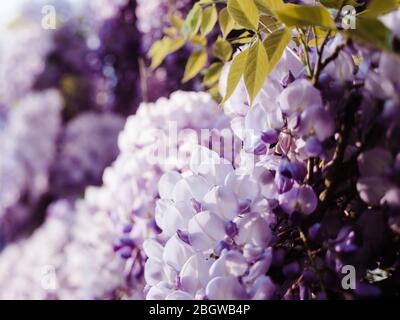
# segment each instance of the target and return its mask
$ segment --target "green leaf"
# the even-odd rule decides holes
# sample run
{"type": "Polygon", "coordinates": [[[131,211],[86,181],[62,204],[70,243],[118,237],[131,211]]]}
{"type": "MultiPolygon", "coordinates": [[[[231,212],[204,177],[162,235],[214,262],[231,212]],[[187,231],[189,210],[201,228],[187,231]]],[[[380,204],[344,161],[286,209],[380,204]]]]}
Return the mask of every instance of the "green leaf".
{"type": "Polygon", "coordinates": [[[250,31],[244,30],[242,29],[243,32],[239,35],[238,35],[234,38],[230,39],[231,44],[239,45],[240,46],[244,44],[247,44],[253,41],[254,37],[254,34],[249,32],[250,31]]]}
{"type": "Polygon", "coordinates": [[[207,91],[218,104],[222,99],[219,92],[219,87],[217,82],[216,84],[209,88],[207,91]]]}
{"type": "Polygon", "coordinates": [[[172,26],[180,30],[182,29],[184,24],[184,20],[180,17],[176,15],[170,15],[170,22],[172,26]]]}
{"type": "Polygon", "coordinates": [[[223,37],[225,40],[228,35],[233,29],[235,25],[235,22],[229,14],[227,8],[225,8],[221,10],[219,14],[219,23],[221,31],[223,35],[223,37]]]}
{"type": "Polygon", "coordinates": [[[393,47],[393,43],[394,35],[382,22],[375,18],[360,16],[356,19],[357,27],[354,29],[350,29],[344,32],[356,41],[358,41],[375,48],[398,54],[399,52],[393,47]]]}
{"type": "Polygon", "coordinates": [[[206,37],[202,36],[203,35],[195,34],[197,35],[193,35],[190,39],[190,42],[195,45],[198,45],[203,47],[207,46],[207,41],[206,37]]]}
{"type": "Polygon", "coordinates": [[[377,17],[385,13],[389,12],[398,8],[398,4],[396,0],[371,0],[368,5],[367,10],[361,13],[360,16],[371,17],[377,17]]]}
{"type": "Polygon", "coordinates": [[[228,0],[227,7],[228,11],[230,15],[237,23],[243,27],[248,29],[257,30],[259,21],[259,12],[256,5],[255,6],[254,0],[228,0]]]}
{"type": "Polygon", "coordinates": [[[214,63],[204,72],[203,85],[207,87],[211,87],[213,85],[218,82],[223,66],[223,64],[219,62],[215,62],[217,63],[214,63]]]}
{"type": "Polygon", "coordinates": [[[256,97],[263,85],[267,76],[269,68],[268,65],[268,58],[267,53],[261,40],[257,40],[251,47],[250,46],[248,55],[244,72],[244,80],[247,91],[250,101],[251,106],[255,97],[256,97]]]}
{"type": "Polygon", "coordinates": [[[150,68],[154,70],[156,68],[163,62],[167,55],[176,51],[185,45],[185,40],[181,38],[173,39],[167,37],[163,38],[153,43],[153,44],[149,51],[149,56],[152,60],[150,68]]]}
{"type": "Polygon", "coordinates": [[[315,47],[317,43],[317,46],[321,46],[325,38],[325,37],[329,36],[330,38],[335,36],[337,32],[335,30],[334,32],[319,28],[320,27],[315,27],[314,30],[315,30],[315,34],[314,34],[312,39],[310,39],[307,45],[310,47],[315,47]]]}
{"type": "Polygon", "coordinates": [[[264,32],[265,33],[269,33],[274,30],[278,29],[281,25],[273,16],[263,15],[260,18],[260,31],[264,32]]]}
{"type": "Polygon", "coordinates": [[[203,12],[201,24],[201,34],[204,36],[210,33],[214,27],[218,19],[218,13],[216,8],[215,5],[206,8],[203,12]]]}
{"type": "Polygon", "coordinates": [[[196,76],[202,69],[202,68],[206,65],[208,56],[207,57],[207,52],[204,50],[198,50],[194,52],[193,52],[189,58],[185,68],[184,76],[182,82],[184,83],[190,80],[196,76]]]}
{"type": "Polygon", "coordinates": [[[282,7],[284,4],[282,0],[255,0],[256,5],[261,13],[260,20],[260,31],[263,32],[268,33],[280,27],[281,23],[276,19],[275,11],[282,7]]]}
{"type": "Polygon", "coordinates": [[[241,78],[244,73],[246,63],[249,51],[249,49],[247,49],[236,55],[237,56],[233,59],[229,72],[227,82],[227,87],[224,99],[221,103],[222,104],[228,100],[231,96],[236,88],[241,78]]]}
{"type": "Polygon", "coordinates": [[[200,5],[196,3],[193,7],[188,14],[182,27],[182,33],[189,37],[197,33],[200,27],[202,18],[202,10],[200,5]]]}
{"type": "Polygon", "coordinates": [[[327,9],[321,6],[309,6],[301,5],[287,4],[279,8],[275,12],[279,20],[283,23],[289,28],[297,27],[316,26],[328,29],[336,29],[336,26],[334,22],[327,9]]]}
{"type": "Polygon", "coordinates": [[[267,15],[273,15],[275,10],[276,10],[283,6],[284,4],[282,0],[255,0],[255,3],[260,12],[261,12],[267,15]]]}
{"type": "Polygon", "coordinates": [[[169,43],[168,54],[170,54],[178,50],[184,46],[186,42],[185,43],[185,39],[181,38],[174,38],[176,39],[171,39],[171,42],[169,43]]]}
{"type": "Polygon", "coordinates": [[[168,27],[163,29],[163,34],[168,36],[172,38],[177,36],[178,32],[178,31],[179,30],[174,27],[168,27]]]}
{"type": "Polygon", "coordinates": [[[289,43],[292,37],[291,31],[286,28],[284,29],[278,30],[270,34],[266,38],[263,43],[268,57],[268,74],[273,71],[273,70],[281,58],[283,54],[285,49],[289,43]]]}
{"type": "Polygon", "coordinates": [[[232,53],[232,48],[229,42],[220,38],[218,38],[213,48],[213,55],[221,60],[221,61],[226,62],[230,60],[232,53]]]}
{"type": "Polygon", "coordinates": [[[151,64],[150,68],[154,70],[156,68],[160,65],[168,54],[168,48],[169,44],[167,44],[169,40],[165,40],[167,39],[165,37],[164,39],[156,41],[155,41],[150,49],[148,54],[152,61],[151,64]]]}
{"type": "Polygon", "coordinates": [[[331,8],[335,8],[337,9],[345,5],[350,5],[354,7],[356,7],[360,5],[360,4],[355,1],[357,0],[346,0],[343,4],[343,0],[320,0],[319,2],[326,7],[331,8]]]}

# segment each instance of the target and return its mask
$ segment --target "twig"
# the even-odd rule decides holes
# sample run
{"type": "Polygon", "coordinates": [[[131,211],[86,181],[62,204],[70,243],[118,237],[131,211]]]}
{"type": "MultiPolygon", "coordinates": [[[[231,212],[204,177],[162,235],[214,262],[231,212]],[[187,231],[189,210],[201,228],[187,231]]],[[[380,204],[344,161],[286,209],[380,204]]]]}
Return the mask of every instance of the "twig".
{"type": "Polygon", "coordinates": [[[139,58],[138,60],[139,64],[140,78],[140,83],[142,94],[142,98],[144,102],[148,102],[148,95],[147,76],[147,72],[145,64],[143,58],[139,58]]]}
{"type": "MultiPolygon", "coordinates": [[[[330,61],[322,63],[323,55],[324,50],[333,31],[329,30],[325,36],[320,48],[319,49],[317,45],[317,60],[312,78],[312,84],[317,85],[319,78],[320,73],[326,66],[328,64],[333,60],[336,59],[342,47],[334,58],[333,56],[332,59],[328,58],[330,61]]],[[[340,15],[343,8],[346,2],[345,0],[342,0],[340,6],[334,19],[336,21],[340,15]]],[[[315,27],[314,30],[314,36],[316,36],[315,31],[315,27]]]]}
{"type": "Polygon", "coordinates": [[[304,233],[299,226],[298,229],[300,236],[301,239],[304,244],[307,254],[307,255],[314,270],[317,276],[320,287],[323,292],[326,292],[326,290],[325,286],[323,282],[323,279],[318,269],[315,264],[315,260],[314,259],[313,254],[308,244],[307,238],[306,237],[304,233]]]}
{"type": "Polygon", "coordinates": [[[312,82],[315,86],[318,82],[319,75],[323,68],[322,67],[322,63],[323,53],[326,45],[328,41],[331,34],[331,30],[330,32],[329,30],[325,36],[320,48],[317,47],[317,60],[315,65],[314,72],[312,78],[312,82]]]}
{"type": "Polygon", "coordinates": [[[304,63],[306,67],[308,76],[311,77],[312,77],[312,73],[313,74],[310,62],[308,49],[306,41],[308,40],[306,38],[305,40],[305,35],[303,31],[304,30],[302,30],[298,28],[299,29],[297,29],[300,35],[300,41],[303,49],[304,55],[304,63]]]}
{"type": "Polygon", "coordinates": [[[342,124],[337,146],[336,147],[331,166],[328,170],[326,178],[324,183],[326,188],[320,195],[319,199],[321,200],[319,211],[324,210],[326,206],[330,201],[332,196],[334,193],[341,176],[339,173],[342,165],[346,147],[347,146],[354,120],[355,114],[358,108],[361,103],[362,99],[361,95],[357,91],[352,91],[349,98],[345,108],[346,111],[345,120],[342,124]]]}
{"type": "Polygon", "coordinates": [[[314,171],[315,162],[315,158],[313,157],[312,157],[308,159],[307,166],[308,175],[307,176],[307,183],[311,185],[312,183],[314,171]]]}

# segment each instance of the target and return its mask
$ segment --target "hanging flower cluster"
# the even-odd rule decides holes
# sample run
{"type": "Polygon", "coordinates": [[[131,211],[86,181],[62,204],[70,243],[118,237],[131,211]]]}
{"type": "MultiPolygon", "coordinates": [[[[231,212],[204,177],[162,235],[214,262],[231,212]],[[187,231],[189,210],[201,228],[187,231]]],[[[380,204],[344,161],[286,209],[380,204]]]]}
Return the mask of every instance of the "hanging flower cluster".
{"type": "MultiPolygon", "coordinates": [[[[84,299],[130,297],[143,298],[143,266],[146,258],[142,248],[143,241],[158,234],[159,230],[155,223],[155,201],[159,196],[157,188],[158,180],[163,173],[171,169],[181,170],[189,165],[187,160],[194,145],[203,142],[208,144],[210,135],[219,142],[220,134],[217,128],[226,128],[228,120],[208,94],[189,92],[175,92],[170,99],[162,98],[155,103],[142,103],[136,115],[128,118],[125,128],[119,136],[120,153],[114,164],[105,170],[102,187],[91,187],[86,190],[84,200],[78,200],[75,204],[72,199],[60,200],[49,207],[45,224],[28,239],[8,246],[0,256],[0,265],[4,265],[0,270],[0,278],[8,283],[0,293],[0,297],[39,299],[52,298],[61,299],[80,298],[84,299]],[[57,285],[52,289],[42,287],[42,279],[37,277],[43,266],[50,266],[57,277],[57,285]],[[59,240],[47,242],[56,228],[61,228],[59,240]],[[44,258],[38,258],[25,252],[35,252],[40,249],[44,258]],[[167,144],[170,148],[164,153],[157,154],[157,150],[167,144]],[[169,139],[175,132],[177,140],[170,144],[169,139]],[[13,269],[13,264],[19,264],[21,268],[13,269]],[[201,130],[206,130],[207,135],[201,135],[201,130]],[[33,285],[25,286],[29,282],[33,285]]],[[[91,152],[81,154],[75,153],[70,148],[86,142],[68,144],[69,138],[64,145],[64,157],[57,163],[75,167],[76,174],[85,169],[86,156],[92,156],[91,152]]],[[[111,124],[118,125],[120,120],[106,117],[102,119],[89,114],[84,114],[80,117],[93,117],[100,128],[98,134],[107,135],[114,129],[106,127],[111,124]],[[104,119],[104,128],[100,127],[104,119]]],[[[71,121],[71,139],[75,130],[88,130],[85,126],[81,127],[78,116],[75,123],[71,121]]],[[[66,193],[70,182],[75,182],[73,175],[60,190],[66,193]]],[[[225,148],[230,155],[233,149],[225,148]]],[[[88,139],[94,138],[88,133],[88,139]]]]}
{"type": "Polygon", "coordinates": [[[270,226],[274,223],[275,217],[267,200],[262,194],[262,190],[258,184],[258,180],[263,173],[261,169],[252,175],[243,175],[239,169],[235,170],[227,160],[221,158],[215,152],[203,147],[199,147],[192,155],[190,171],[180,174],[175,171],[168,172],[160,179],[159,188],[161,199],[157,202],[156,221],[162,232],[159,237],[167,240],[162,243],[154,239],[145,241],[144,249],[148,259],[145,266],[145,280],[150,287],[147,294],[147,299],[192,299],[196,298],[219,299],[267,299],[271,297],[274,286],[269,277],[265,276],[271,263],[272,251],[270,247],[272,236],[270,226]]]}
{"type": "Polygon", "coordinates": [[[90,185],[100,185],[103,171],[118,155],[118,147],[116,143],[119,131],[123,128],[124,122],[123,118],[118,115],[110,113],[98,114],[90,112],[85,112],[76,117],[67,124],[60,138],[59,147],[59,151],[50,173],[52,189],[51,193],[61,197],[69,196],[83,192],[84,187],[90,185]],[[104,146],[108,146],[107,150],[104,146]]]}
{"type": "Polygon", "coordinates": [[[0,299],[106,299],[119,297],[116,291],[122,284],[121,274],[123,274],[124,267],[120,259],[115,256],[109,244],[113,240],[114,232],[113,226],[108,216],[98,211],[88,195],[87,200],[75,203],[68,200],[61,200],[49,206],[47,219],[41,228],[36,230],[30,238],[8,246],[1,254],[0,275],[3,285],[0,291],[0,299]]]}
{"type": "Polygon", "coordinates": [[[128,118],[125,128],[119,138],[120,154],[112,166],[106,169],[103,178],[102,196],[105,200],[103,209],[116,216],[119,226],[119,237],[114,245],[114,250],[130,264],[138,264],[130,271],[133,283],[142,280],[145,256],[142,249],[142,244],[144,240],[158,233],[159,229],[155,222],[155,203],[159,195],[157,187],[158,181],[163,173],[170,170],[181,170],[188,167],[188,158],[194,145],[204,142],[208,144],[210,135],[219,142],[220,134],[218,128],[225,128],[227,124],[227,119],[209,95],[204,93],[182,92],[174,92],[169,99],[161,98],[156,103],[142,104],[136,115],[128,118]],[[207,136],[201,135],[201,130],[207,130],[207,136]]]}
{"type": "Polygon", "coordinates": [[[61,123],[61,115],[62,101],[58,91],[49,90],[39,93],[31,94],[22,99],[14,108],[13,112],[8,112],[4,123],[0,129],[1,158],[0,163],[0,242],[7,242],[12,239],[31,222],[34,214],[34,209],[39,203],[42,196],[46,193],[49,186],[49,171],[56,152],[55,146],[61,123]]]}

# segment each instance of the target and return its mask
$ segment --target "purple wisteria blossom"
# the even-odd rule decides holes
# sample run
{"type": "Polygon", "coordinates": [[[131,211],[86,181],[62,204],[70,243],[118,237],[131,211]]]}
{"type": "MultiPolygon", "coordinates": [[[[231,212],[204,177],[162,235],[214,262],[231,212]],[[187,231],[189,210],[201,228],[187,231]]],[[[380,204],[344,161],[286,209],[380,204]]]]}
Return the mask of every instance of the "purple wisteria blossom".
{"type": "Polygon", "coordinates": [[[56,153],[56,142],[61,126],[61,116],[62,102],[59,92],[52,90],[31,94],[22,99],[7,116],[5,122],[0,130],[0,149],[1,153],[0,162],[0,235],[1,241],[9,241],[18,235],[24,228],[29,227],[29,223],[35,214],[35,208],[39,203],[43,195],[47,192],[49,185],[49,174],[51,165],[56,153]]]}
{"type": "Polygon", "coordinates": [[[270,278],[265,275],[271,263],[272,253],[270,246],[272,238],[271,224],[275,222],[275,217],[270,210],[269,203],[261,193],[256,176],[245,176],[234,170],[231,163],[225,159],[220,158],[218,154],[204,147],[199,146],[192,155],[190,170],[181,174],[174,172],[168,173],[161,178],[159,184],[159,192],[162,198],[157,202],[156,221],[162,232],[157,239],[145,240],[144,249],[148,257],[145,267],[145,279],[148,286],[146,299],[266,299],[271,297],[274,291],[274,285],[270,278]]]}
{"type": "Polygon", "coordinates": [[[123,118],[117,115],[111,113],[99,114],[87,112],[81,114],[68,122],[59,140],[58,152],[51,171],[51,182],[52,188],[51,193],[59,197],[75,195],[84,192],[83,188],[89,185],[97,185],[101,184],[101,178],[104,169],[114,161],[118,154],[117,137],[124,124],[123,118]]]}

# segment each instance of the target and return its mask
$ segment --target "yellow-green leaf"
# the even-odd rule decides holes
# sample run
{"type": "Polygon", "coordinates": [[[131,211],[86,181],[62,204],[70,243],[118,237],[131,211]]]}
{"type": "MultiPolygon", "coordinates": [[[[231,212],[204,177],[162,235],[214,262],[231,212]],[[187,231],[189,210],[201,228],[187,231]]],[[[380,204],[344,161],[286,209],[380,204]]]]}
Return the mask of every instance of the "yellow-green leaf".
{"type": "Polygon", "coordinates": [[[168,54],[175,52],[184,46],[186,42],[185,43],[185,39],[181,38],[173,38],[175,39],[170,39],[172,40],[169,44],[169,50],[168,54]]]}
{"type": "Polygon", "coordinates": [[[246,63],[249,51],[249,49],[246,49],[240,53],[233,59],[228,75],[227,83],[227,87],[223,101],[220,103],[222,104],[228,100],[231,96],[236,88],[240,80],[244,73],[246,63]]]}
{"type": "Polygon", "coordinates": [[[377,17],[383,14],[391,11],[397,8],[398,4],[396,0],[370,0],[369,4],[368,5],[367,10],[361,13],[360,16],[373,17],[377,17]]]}
{"type": "Polygon", "coordinates": [[[378,19],[369,17],[359,16],[357,19],[357,29],[348,29],[345,33],[355,40],[363,43],[372,47],[376,48],[390,52],[398,53],[400,52],[393,47],[393,42],[394,36],[390,30],[380,21],[378,19]]]}
{"type": "Polygon", "coordinates": [[[260,31],[265,32],[263,33],[268,33],[277,29],[282,25],[272,16],[267,15],[263,15],[261,16],[260,17],[260,31]]]}
{"type": "Polygon", "coordinates": [[[214,27],[218,19],[218,13],[216,8],[215,5],[206,8],[203,12],[201,26],[201,32],[203,36],[204,36],[210,33],[214,27]]]}
{"type": "Polygon", "coordinates": [[[246,31],[242,33],[238,37],[231,40],[229,41],[233,44],[240,45],[246,44],[252,41],[254,37],[255,36],[251,33],[247,31],[246,31]]]}
{"type": "Polygon", "coordinates": [[[188,36],[191,36],[197,33],[200,27],[202,18],[202,11],[201,7],[197,2],[189,12],[182,27],[182,33],[188,36]]]}
{"type": "Polygon", "coordinates": [[[174,37],[178,34],[178,30],[174,27],[168,27],[163,29],[163,34],[168,36],[170,37],[174,37]]]}
{"type": "Polygon", "coordinates": [[[360,4],[355,1],[357,0],[345,0],[343,3],[343,0],[319,0],[320,3],[326,7],[331,8],[335,8],[337,9],[345,5],[350,5],[354,7],[356,7],[360,5],[360,4]]]}
{"type": "Polygon", "coordinates": [[[149,56],[152,60],[150,68],[154,70],[156,68],[161,64],[168,54],[172,53],[180,49],[185,44],[185,40],[181,38],[172,39],[168,37],[164,37],[164,38],[153,43],[153,44],[149,51],[149,56]]]}
{"type": "Polygon", "coordinates": [[[179,30],[181,30],[184,24],[184,20],[180,17],[176,15],[171,15],[170,17],[170,21],[171,25],[179,30]]]}
{"type": "Polygon", "coordinates": [[[223,66],[223,64],[219,62],[215,62],[217,63],[214,63],[204,72],[203,85],[207,87],[211,87],[213,85],[218,82],[223,66]]]}
{"type": "Polygon", "coordinates": [[[219,22],[220,28],[224,38],[224,40],[233,29],[235,25],[235,22],[229,14],[227,8],[225,8],[221,10],[219,14],[219,22]]]}
{"type": "Polygon", "coordinates": [[[257,40],[249,49],[248,56],[246,62],[244,73],[244,80],[247,91],[250,101],[250,106],[262,87],[264,83],[268,73],[268,58],[267,53],[261,40],[257,40]]]}
{"type": "Polygon", "coordinates": [[[168,54],[168,45],[166,45],[166,41],[162,39],[155,42],[153,44],[149,51],[149,57],[150,55],[152,61],[151,64],[150,68],[153,69],[157,68],[163,61],[168,54]]]}
{"type": "Polygon", "coordinates": [[[290,4],[286,4],[280,8],[275,11],[276,14],[279,20],[283,23],[289,28],[298,27],[313,26],[317,26],[328,29],[336,29],[336,26],[328,10],[322,6],[311,6],[290,4]]]}
{"type": "Polygon", "coordinates": [[[220,94],[219,91],[219,87],[217,83],[216,84],[209,88],[207,91],[217,103],[220,103],[222,99],[220,94]]]}
{"type": "Polygon", "coordinates": [[[275,10],[276,10],[283,6],[284,4],[282,0],[255,0],[257,7],[260,11],[261,12],[268,15],[273,15],[275,10]]]}
{"type": "Polygon", "coordinates": [[[228,0],[227,7],[228,11],[230,15],[237,23],[243,27],[248,29],[257,30],[259,21],[259,12],[256,5],[255,6],[254,0],[228,0]]]}
{"type": "Polygon", "coordinates": [[[309,47],[313,47],[322,45],[323,42],[328,35],[330,39],[337,35],[337,31],[332,31],[324,29],[317,27],[314,28],[315,33],[312,38],[311,37],[307,44],[309,47]]]}
{"type": "Polygon", "coordinates": [[[199,45],[205,47],[207,45],[207,41],[206,37],[202,36],[203,35],[196,34],[191,37],[190,40],[194,45],[199,45]]]}
{"type": "Polygon", "coordinates": [[[281,58],[285,49],[289,43],[292,37],[291,31],[288,28],[282,29],[276,31],[272,33],[267,36],[263,43],[268,57],[268,74],[273,71],[273,70],[281,58]]]}
{"type": "Polygon", "coordinates": [[[220,38],[218,38],[214,45],[213,50],[213,55],[221,60],[221,61],[226,62],[230,60],[232,53],[232,48],[229,42],[220,38]]]}
{"type": "Polygon", "coordinates": [[[184,76],[182,82],[184,83],[190,80],[196,76],[202,69],[202,68],[206,65],[208,56],[207,57],[207,52],[204,50],[198,50],[194,52],[193,52],[189,58],[185,68],[184,76]]]}

